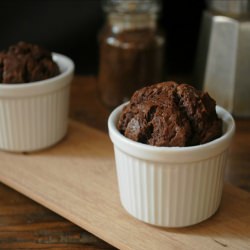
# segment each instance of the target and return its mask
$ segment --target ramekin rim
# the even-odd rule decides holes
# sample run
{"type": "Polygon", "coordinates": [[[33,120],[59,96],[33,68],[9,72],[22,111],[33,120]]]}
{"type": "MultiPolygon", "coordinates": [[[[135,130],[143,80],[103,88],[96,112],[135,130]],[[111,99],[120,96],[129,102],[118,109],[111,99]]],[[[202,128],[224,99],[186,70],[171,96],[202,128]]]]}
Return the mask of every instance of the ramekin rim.
{"type": "Polygon", "coordinates": [[[175,152],[189,152],[189,151],[193,152],[197,150],[203,150],[201,149],[212,147],[224,141],[233,135],[235,131],[235,122],[232,116],[227,110],[222,107],[218,105],[216,105],[216,109],[217,113],[221,112],[220,117],[223,121],[223,123],[226,122],[229,124],[228,120],[229,118],[231,126],[227,128],[227,129],[223,135],[209,142],[203,144],[192,146],[181,147],[177,146],[171,147],[167,147],[161,146],[161,147],[149,145],[134,141],[128,138],[121,134],[117,127],[115,123],[118,119],[118,117],[123,107],[129,103],[130,102],[127,102],[120,105],[113,110],[110,115],[108,119],[108,124],[109,134],[114,133],[119,140],[120,140],[127,145],[144,150],[154,152],[166,152],[164,153],[170,152],[168,153],[175,152]],[[226,116],[228,116],[223,119],[222,115],[226,116]]]}

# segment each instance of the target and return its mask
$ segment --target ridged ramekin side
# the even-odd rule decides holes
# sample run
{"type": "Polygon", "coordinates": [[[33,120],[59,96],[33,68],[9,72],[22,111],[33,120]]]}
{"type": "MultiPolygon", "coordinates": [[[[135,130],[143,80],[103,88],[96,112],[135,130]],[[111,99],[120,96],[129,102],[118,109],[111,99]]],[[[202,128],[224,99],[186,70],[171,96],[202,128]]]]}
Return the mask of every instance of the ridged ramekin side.
{"type": "Polygon", "coordinates": [[[0,148],[4,150],[16,152],[25,151],[33,151],[42,149],[50,146],[61,140],[67,131],[69,98],[69,94],[70,82],[69,84],[45,94],[35,96],[2,98],[0,100],[0,148]]]}
{"type": "Polygon", "coordinates": [[[182,164],[164,163],[143,160],[132,156],[123,152],[119,148],[115,147],[115,156],[121,202],[125,209],[132,215],[138,219],[148,223],[160,226],[173,227],[180,227],[187,226],[198,223],[208,218],[214,214],[219,206],[222,194],[224,171],[226,163],[227,154],[227,150],[210,158],[195,162],[186,162],[182,164]]]}

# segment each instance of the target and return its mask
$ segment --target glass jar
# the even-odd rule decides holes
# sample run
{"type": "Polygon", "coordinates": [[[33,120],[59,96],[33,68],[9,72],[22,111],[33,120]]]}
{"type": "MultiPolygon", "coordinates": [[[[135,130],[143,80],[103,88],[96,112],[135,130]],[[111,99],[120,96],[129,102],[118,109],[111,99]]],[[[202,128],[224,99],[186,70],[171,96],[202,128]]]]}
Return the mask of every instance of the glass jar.
{"type": "Polygon", "coordinates": [[[163,33],[158,30],[157,23],[157,19],[160,8],[160,2],[156,0],[106,0],[104,3],[104,9],[107,14],[106,22],[102,30],[99,35],[100,55],[98,82],[98,88],[101,99],[108,107],[112,108],[130,99],[134,91],[142,87],[153,83],[160,82],[163,78],[163,70],[164,48],[165,41],[163,33]]]}

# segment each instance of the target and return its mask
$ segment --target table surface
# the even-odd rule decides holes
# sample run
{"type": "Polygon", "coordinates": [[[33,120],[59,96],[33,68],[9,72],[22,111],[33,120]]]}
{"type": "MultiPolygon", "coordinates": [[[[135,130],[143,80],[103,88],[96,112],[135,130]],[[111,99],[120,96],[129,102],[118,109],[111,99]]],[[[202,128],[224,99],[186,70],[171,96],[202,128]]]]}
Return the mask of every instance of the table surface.
{"type": "MultiPolygon", "coordinates": [[[[19,193],[0,183],[0,249],[48,249],[52,250],[61,249],[115,249],[105,242],[54,213],[19,193]]],[[[99,100],[96,89],[96,77],[76,76],[72,85],[70,117],[107,133],[107,127],[106,123],[110,110],[106,109],[99,100]]],[[[245,190],[250,191],[250,119],[236,119],[236,134],[233,141],[225,177],[228,182],[245,190]]]]}

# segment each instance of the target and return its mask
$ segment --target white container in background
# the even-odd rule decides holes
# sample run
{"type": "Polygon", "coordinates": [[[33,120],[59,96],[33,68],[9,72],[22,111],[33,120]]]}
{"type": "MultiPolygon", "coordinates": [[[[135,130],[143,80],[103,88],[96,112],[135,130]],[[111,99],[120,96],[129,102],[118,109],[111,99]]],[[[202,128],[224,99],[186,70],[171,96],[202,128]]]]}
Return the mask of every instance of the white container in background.
{"type": "Polygon", "coordinates": [[[197,82],[203,83],[203,89],[209,93],[216,100],[218,104],[226,109],[236,116],[241,117],[250,117],[250,100],[249,96],[250,90],[250,80],[249,76],[250,64],[250,0],[207,0],[208,9],[203,14],[197,52],[196,69],[197,82]]]}
{"type": "Polygon", "coordinates": [[[117,128],[117,122],[121,113],[124,104],[114,110],[111,114],[108,121],[109,134],[114,146],[115,157],[121,203],[127,212],[136,218],[140,220],[154,225],[166,227],[180,227],[189,226],[200,222],[208,218],[214,214],[218,208],[220,204],[222,194],[224,175],[229,145],[235,129],[234,121],[231,115],[224,109],[217,106],[216,108],[218,116],[223,119],[223,135],[219,138],[208,143],[202,145],[186,147],[158,147],[144,144],[133,141],[127,138],[120,133],[117,128]]]}
{"type": "Polygon", "coordinates": [[[39,150],[46,148],[55,144],[63,138],[67,132],[70,85],[74,71],[74,64],[71,59],[61,54],[53,53],[53,59],[58,65],[61,73],[57,76],[44,80],[29,83],[9,84],[0,83],[0,149],[3,150],[15,152],[27,152],[39,150]]]}

